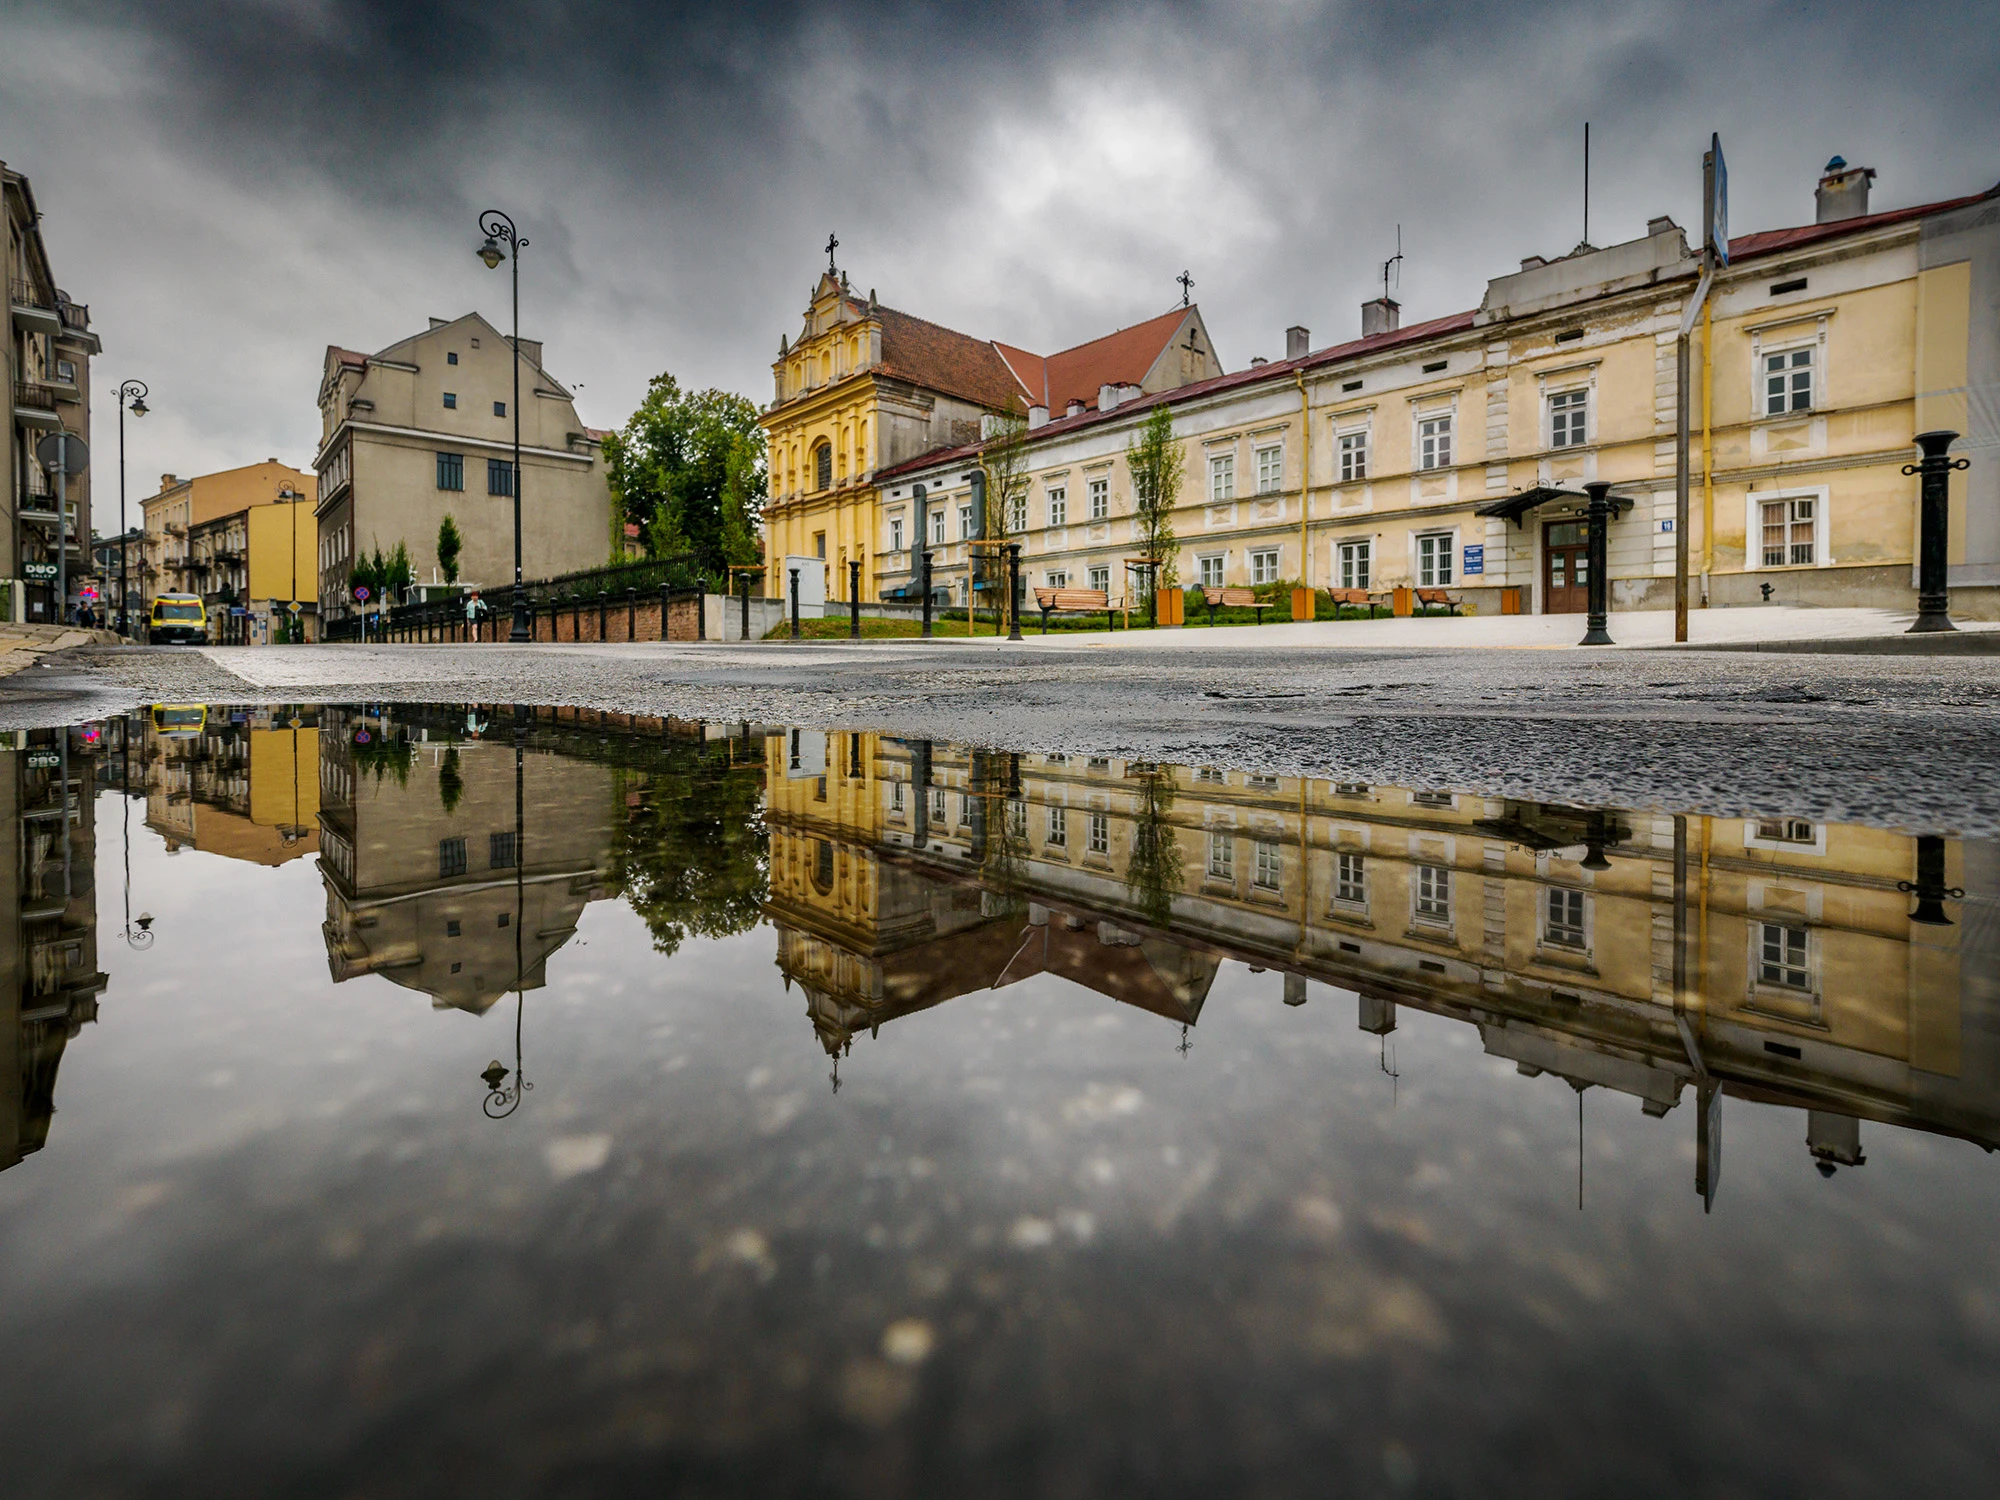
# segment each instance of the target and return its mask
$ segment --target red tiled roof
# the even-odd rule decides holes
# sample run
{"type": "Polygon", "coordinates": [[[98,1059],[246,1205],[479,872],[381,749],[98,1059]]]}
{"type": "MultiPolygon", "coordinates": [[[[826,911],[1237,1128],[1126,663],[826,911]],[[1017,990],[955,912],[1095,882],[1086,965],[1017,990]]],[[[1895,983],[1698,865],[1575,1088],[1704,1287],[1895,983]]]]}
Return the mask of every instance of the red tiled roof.
{"type": "Polygon", "coordinates": [[[882,373],[995,409],[1019,410],[1025,406],[1018,381],[991,344],[902,312],[879,306],[873,310],[882,325],[882,373]]]}
{"type": "MultiPolygon", "coordinates": [[[[1053,419],[1032,433],[1034,441],[1163,404],[1172,405],[1263,382],[1289,380],[1295,372],[1334,364],[1474,327],[1474,313],[1465,311],[1331,347],[1290,360],[1272,362],[1175,388],[1159,394],[1136,397],[1105,414],[1090,409],[1075,417],[1053,419]]],[[[874,474],[877,484],[914,471],[976,456],[984,446],[983,442],[936,449],[874,474]]]]}
{"type": "Polygon", "coordinates": [[[1052,414],[1064,410],[1071,399],[1080,399],[1093,408],[1103,384],[1140,384],[1191,309],[1183,306],[1165,314],[1052,355],[1046,359],[1048,405],[1052,414]]]}
{"type": "Polygon", "coordinates": [[[1912,220],[1966,206],[2000,194],[2000,184],[1982,193],[1827,223],[1764,231],[1732,238],[1729,243],[1731,263],[1912,220]]]}
{"type": "Polygon", "coordinates": [[[343,348],[339,346],[328,345],[328,355],[344,366],[361,367],[365,366],[368,356],[360,352],[343,348]]]}

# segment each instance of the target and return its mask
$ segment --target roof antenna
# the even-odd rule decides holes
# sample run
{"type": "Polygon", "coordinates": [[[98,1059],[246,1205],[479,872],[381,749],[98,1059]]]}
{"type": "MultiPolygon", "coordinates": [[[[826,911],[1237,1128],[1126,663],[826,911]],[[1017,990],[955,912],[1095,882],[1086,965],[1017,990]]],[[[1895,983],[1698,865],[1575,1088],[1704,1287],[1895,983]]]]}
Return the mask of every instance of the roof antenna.
{"type": "Polygon", "coordinates": [[[1400,263],[1404,258],[1401,247],[1400,223],[1396,227],[1396,252],[1393,257],[1383,263],[1382,270],[1383,284],[1383,301],[1389,300],[1391,272],[1393,268],[1398,289],[1400,285],[1400,263]]]}
{"type": "Polygon", "coordinates": [[[1589,246],[1588,220],[1589,208],[1589,167],[1590,145],[1590,124],[1587,120],[1584,125],[1583,154],[1583,232],[1582,241],[1584,248],[1589,246]]]}

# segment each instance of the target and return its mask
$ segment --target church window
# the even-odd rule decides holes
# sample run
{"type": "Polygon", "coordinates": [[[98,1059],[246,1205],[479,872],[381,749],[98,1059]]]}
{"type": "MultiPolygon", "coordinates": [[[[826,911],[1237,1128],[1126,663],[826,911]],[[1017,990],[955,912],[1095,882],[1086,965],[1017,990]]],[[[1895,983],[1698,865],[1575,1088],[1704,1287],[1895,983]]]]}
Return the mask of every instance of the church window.
{"type": "Polygon", "coordinates": [[[831,487],[833,475],[831,444],[823,441],[815,447],[813,456],[814,468],[814,488],[819,491],[831,487]]]}

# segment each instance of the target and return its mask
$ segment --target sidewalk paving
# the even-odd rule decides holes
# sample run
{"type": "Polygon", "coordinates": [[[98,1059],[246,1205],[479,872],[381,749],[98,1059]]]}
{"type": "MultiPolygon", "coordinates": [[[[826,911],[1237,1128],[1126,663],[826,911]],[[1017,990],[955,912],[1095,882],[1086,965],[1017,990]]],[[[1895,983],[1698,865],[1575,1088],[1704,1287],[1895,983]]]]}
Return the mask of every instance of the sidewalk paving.
{"type": "MultiPolygon", "coordinates": [[[[1297,622],[1209,629],[1193,623],[1176,630],[1065,633],[1048,639],[1070,645],[1198,649],[1207,648],[1306,647],[1555,650],[1576,648],[1586,630],[1586,616],[1580,615],[1440,616],[1341,621],[1297,622]]],[[[1805,608],[1775,605],[1689,611],[1689,646],[1712,646],[1876,640],[1904,634],[1915,614],[1867,608],[1805,608]]],[[[1672,610],[1613,612],[1607,625],[1616,649],[1668,647],[1675,645],[1672,610]]],[[[2000,632],[2000,622],[1958,622],[1960,630],[1969,633],[2000,632]]]]}

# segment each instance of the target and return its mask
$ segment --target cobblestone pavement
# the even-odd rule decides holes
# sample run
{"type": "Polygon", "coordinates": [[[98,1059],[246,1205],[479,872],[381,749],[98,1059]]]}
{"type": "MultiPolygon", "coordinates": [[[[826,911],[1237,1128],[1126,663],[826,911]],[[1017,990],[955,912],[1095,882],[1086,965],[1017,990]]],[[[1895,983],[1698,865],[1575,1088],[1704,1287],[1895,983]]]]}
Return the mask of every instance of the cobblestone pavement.
{"type": "Polygon", "coordinates": [[[534,702],[706,720],[863,729],[1019,750],[1104,754],[1552,800],[1719,814],[1788,814],[2000,836],[2000,662],[1991,657],[1774,656],[1736,653],[1208,649],[1200,651],[982,642],[690,646],[348,646],[184,649],[87,648],[61,653],[0,683],[0,729],[78,720],[149,702],[417,701],[534,702]]]}

